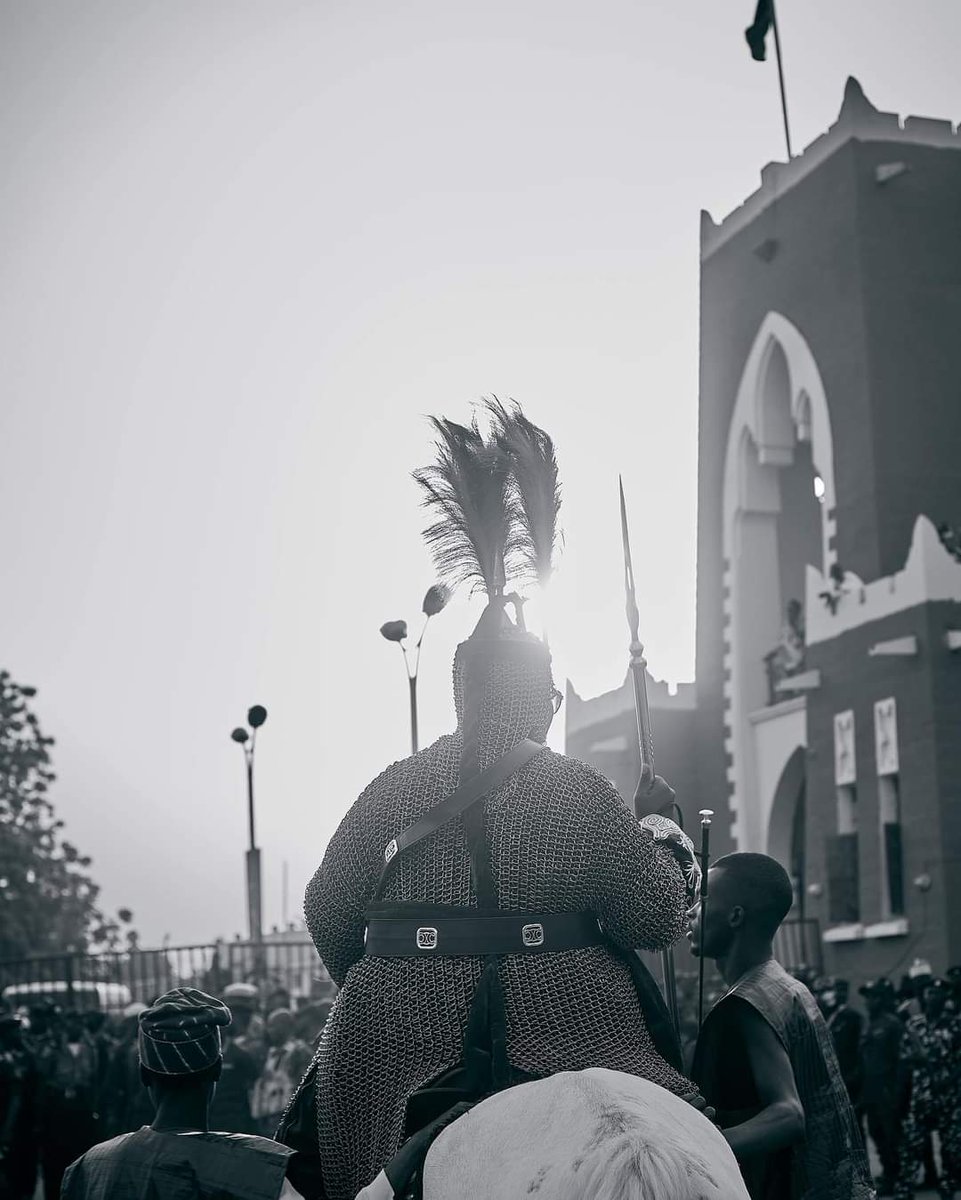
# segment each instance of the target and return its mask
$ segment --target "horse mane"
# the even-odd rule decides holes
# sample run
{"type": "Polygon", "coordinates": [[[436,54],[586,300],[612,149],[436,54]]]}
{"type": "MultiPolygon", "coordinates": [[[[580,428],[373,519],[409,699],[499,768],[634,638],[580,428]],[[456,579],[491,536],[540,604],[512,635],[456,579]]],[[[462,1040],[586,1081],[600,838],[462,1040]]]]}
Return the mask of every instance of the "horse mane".
{"type": "Polygon", "coordinates": [[[695,1197],[705,1200],[712,1196],[720,1197],[715,1180],[683,1151],[676,1147],[641,1140],[639,1125],[596,1148],[583,1159],[577,1174],[569,1179],[569,1187],[565,1193],[558,1193],[558,1200],[581,1200],[588,1195],[594,1200],[664,1200],[668,1198],[695,1197]]]}
{"type": "Polygon", "coordinates": [[[539,1194],[550,1200],[726,1200],[749,1200],[736,1160],[722,1135],[703,1115],[679,1098],[648,1080],[603,1068],[587,1068],[517,1085],[484,1100],[445,1129],[426,1155],[423,1200],[460,1200],[468,1194],[478,1200],[498,1200],[507,1195],[539,1194]]]}
{"type": "Polygon", "coordinates": [[[654,1140],[645,1120],[645,1114],[636,1097],[625,1092],[616,1095],[589,1070],[574,1076],[578,1092],[596,1122],[591,1148],[580,1160],[576,1174],[569,1178],[569,1189],[558,1194],[557,1200],[582,1200],[586,1195],[595,1200],[660,1200],[688,1198],[702,1200],[721,1196],[716,1180],[705,1163],[692,1154],[690,1148],[654,1140]]]}

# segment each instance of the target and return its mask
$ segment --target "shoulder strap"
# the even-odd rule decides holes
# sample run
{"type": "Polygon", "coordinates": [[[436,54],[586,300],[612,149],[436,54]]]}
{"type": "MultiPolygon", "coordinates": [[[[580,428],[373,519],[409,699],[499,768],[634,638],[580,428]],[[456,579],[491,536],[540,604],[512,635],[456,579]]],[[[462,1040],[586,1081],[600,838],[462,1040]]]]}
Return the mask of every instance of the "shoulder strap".
{"type": "Polygon", "coordinates": [[[375,896],[379,898],[392,864],[399,855],[468,810],[471,806],[502,784],[517,770],[528,763],[545,746],[530,739],[525,739],[509,752],[487,768],[463,782],[457,789],[427,812],[424,816],[392,839],[384,849],[383,864],[375,896]]]}

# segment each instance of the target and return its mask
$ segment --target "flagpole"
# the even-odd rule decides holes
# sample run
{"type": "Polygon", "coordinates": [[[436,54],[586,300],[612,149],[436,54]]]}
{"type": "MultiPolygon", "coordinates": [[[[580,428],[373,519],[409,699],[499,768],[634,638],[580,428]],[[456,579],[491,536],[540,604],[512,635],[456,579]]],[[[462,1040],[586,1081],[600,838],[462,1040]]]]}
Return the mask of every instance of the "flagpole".
{"type": "Polygon", "coordinates": [[[788,162],[793,158],[788,117],[780,38],[775,4],[775,0],[770,0],[770,10],[774,36],[781,103],[787,150],[788,162]]]}

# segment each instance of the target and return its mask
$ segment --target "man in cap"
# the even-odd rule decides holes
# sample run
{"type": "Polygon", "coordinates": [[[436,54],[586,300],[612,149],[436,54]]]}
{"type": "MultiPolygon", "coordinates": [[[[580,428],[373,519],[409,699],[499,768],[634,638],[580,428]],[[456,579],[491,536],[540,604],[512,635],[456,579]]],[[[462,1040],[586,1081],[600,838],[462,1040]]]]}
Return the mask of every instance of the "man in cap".
{"type": "Polygon", "coordinates": [[[262,1050],[265,1054],[265,1024],[260,1012],[260,994],[256,985],[248,982],[233,982],[224,989],[223,998],[230,1008],[234,1018],[231,1028],[232,1036],[244,1038],[255,1054],[262,1050]]]}
{"type": "Polygon", "coordinates": [[[153,1124],[94,1147],[69,1167],[63,1181],[62,1200],[180,1200],[185,1196],[223,1200],[281,1200],[299,1195],[285,1178],[293,1152],[266,1138],[209,1131],[209,1108],[222,1068],[221,1030],[231,1024],[230,1010],[220,1001],[191,988],[177,988],[160,997],[139,1019],[139,1047],[142,1082],[149,1092],[155,1108],[153,1124]]]}
{"type": "Polygon", "coordinates": [[[926,989],[933,979],[932,967],[929,961],[916,957],[912,962],[908,970],[906,980],[907,986],[899,990],[899,998],[898,1015],[904,1020],[922,1016],[924,1011],[923,997],[926,989]]]}
{"type": "Polygon", "coordinates": [[[863,1022],[862,1015],[848,1005],[849,985],[848,980],[822,976],[817,982],[814,989],[818,1004],[829,1028],[844,1083],[857,1114],[860,1107],[860,1044],[863,1022]]]}
{"type": "Polygon", "coordinates": [[[278,1008],[268,1015],[266,1026],[269,1047],[264,1067],[254,1087],[251,1110],[259,1131],[267,1136],[274,1136],[292,1094],[310,1065],[313,1054],[311,1048],[295,1034],[294,1015],[286,1008],[278,1008]]]}
{"type": "Polygon", "coordinates": [[[945,974],[945,978],[952,990],[948,1003],[949,1007],[957,1014],[961,1014],[961,966],[950,966],[945,974]]]}
{"type": "Polygon", "coordinates": [[[123,1010],[119,1024],[117,1044],[111,1057],[106,1080],[106,1116],[108,1136],[131,1132],[150,1122],[154,1113],[149,1096],[141,1083],[138,1044],[139,1016],[148,1009],[142,1002],[133,1002],[123,1010]]]}
{"type": "Polygon", "coordinates": [[[957,1018],[946,1005],[952,989],[945,979],[931,979],[922,995],[923,1015],[912,1019],[909,1062],[912,1069],[912,1083],[909,1109],[901,1130],[899,1149],[899,1171],[894,1193],[897,1200],[911,1200],[919,1169],[924,1162],[924,1151],[932,1133],[938,1131],[942,1158],[940,1182],[926,1176],[925,1186],[937,1186],[942,1197],[953,1197],[961,1182],[961,1118],[957,1109],[961,1098],[957,1082],[957,1057],[961,1048],[957,1018]]]}
{"type": "Polygon", "coordinates": [[[836,1059],[830,1034],[809,987],[786,972],[773,957],[773,937],[793,904],[793,887],[784,867],[765,854],[735,853],[719,858],[709,872],[710,901],[703,914],[699,901],[690,911],[692,953],[715,959],[728,989],[704,1020],[695,1053],[692,1076],[709,1104],[717,1110],[718,1123],[737,1158],[752,1200],[873,1200],[869,1168],[860,1133],[836,1059]]]}
{"type": "Polygon", "coordinates": [[[865,999],[868,1017],[861,1044],[862,1105],[867,1119],[868,1131],[877,1149],[883,1172],[879,1187],[881,1193],[891,1194],[898,1171],[898,1110],[902,1078],[901,1063],[902,1023],[895,1014],[896,994],[893,984],[886,978],[878,978],[860,987],[859,992],[865,999]]]}
{"type": "Polygon", "coordinates": [[[31,1200],[34,1194],[38,1163],[37,1116],[38,1073],[34,1059],[23,1039],[22,1025],[19,1016],[0,1010],[0,1194],[7,1200],[31,1200]]]}
{"type": "Polygon", "coordinates": [[[222,1073],[211,1113],[211,1120],[215,1128],[238,1133],[259,1133],[251,1111],[251,1101],[254,1088],[265,1064],[267,1047],[258,1030],[263,1030],[263,1023],[257,1012],[259,997],[257,988],[250,983],[239,982],[229,985],[224,991],[224,1000],[229,1005],[233,1020],[230,1028],[224,1036],[222,1073]]]}
{"type": "Polygon", "coordinates": [[[41,1163],[45,1195],[50,1200],[59,1195],[64,1172],[71,1162],[103,1137],[99,1108],[99,1061],[95,1045],[85,1029],[82,1013],[69,1009],[54,1024],[44,1059],[39,1120],[41,1135],[41,1163]]]}

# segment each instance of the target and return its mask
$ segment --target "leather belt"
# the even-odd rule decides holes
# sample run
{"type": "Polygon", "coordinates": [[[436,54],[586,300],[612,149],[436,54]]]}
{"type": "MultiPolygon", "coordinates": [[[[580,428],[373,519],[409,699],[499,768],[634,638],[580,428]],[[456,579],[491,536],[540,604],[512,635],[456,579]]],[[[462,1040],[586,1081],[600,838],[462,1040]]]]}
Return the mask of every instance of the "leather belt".
{"type": "Polygon", "coordinates": [[[367,925],[364,954],[373,957],[479,956],[561,952],[603,944],[605,939],[592,913],[529,913],[464,909],[464,916],[433,914],[427,905],[409,916],[371,916],[367,925]]]}

